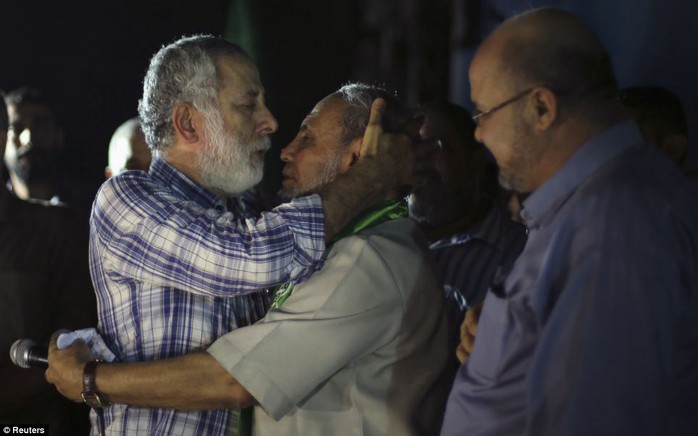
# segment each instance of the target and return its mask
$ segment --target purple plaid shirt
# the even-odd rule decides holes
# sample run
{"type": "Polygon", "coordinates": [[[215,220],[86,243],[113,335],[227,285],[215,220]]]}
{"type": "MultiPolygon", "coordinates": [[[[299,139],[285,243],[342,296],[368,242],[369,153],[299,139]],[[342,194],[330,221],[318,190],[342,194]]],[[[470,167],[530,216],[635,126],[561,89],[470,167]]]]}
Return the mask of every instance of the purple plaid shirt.
{"type": "MultiPolygon", "coordinates": [[[[218,337],[236,328],[253,323],[264,315],[268,302],[266,288],[294,279],[302,279],[324,252],[324,217],[319,196],[302,197],[256,217],[246,210],[244,201],[239,199],[230,211],[221,199],[191,180],[164,161],[156,158],[149,173],[133,171],[109,179],[101,188],[94,203],[91,220],[90,249],[90,267],[98,300],[99,330],[119,361],[128,362],[161,359],[207,348],[218,337]]],[[[232,414],[227,410],[193,412],[114,405],[105,410],[107,433],[135,435],[168,434],[188,435],[209,434],[225,434],[230,431],[232,414]]],[[[93,432],[97,429],[93,415],[93,432]]]]}

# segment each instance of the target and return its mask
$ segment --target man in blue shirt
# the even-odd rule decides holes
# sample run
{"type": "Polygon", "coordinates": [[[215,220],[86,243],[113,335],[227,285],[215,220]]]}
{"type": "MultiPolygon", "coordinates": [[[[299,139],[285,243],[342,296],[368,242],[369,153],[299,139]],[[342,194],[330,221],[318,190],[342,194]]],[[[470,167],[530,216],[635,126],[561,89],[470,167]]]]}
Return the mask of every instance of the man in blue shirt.
{"type": "Polygon", "coordinates": [[[460,370],[450,396],[442,435],[698,435],[698,251],[698,207],[692,190],[670,159],[644,142],[636,125],[629,119],[615,96],[617,86],[610,60],[595,35],[577,17],[556,9],[540,9],[512,18],[497,28],[478,50],[470,70],[477,138],[491,150],[500,168],[500,183],[507,188],[530,194],[524,202],[522,216],[530,230],[526,247],[511,269],[498,274],[486,298],[472,353],[460,370]]]}

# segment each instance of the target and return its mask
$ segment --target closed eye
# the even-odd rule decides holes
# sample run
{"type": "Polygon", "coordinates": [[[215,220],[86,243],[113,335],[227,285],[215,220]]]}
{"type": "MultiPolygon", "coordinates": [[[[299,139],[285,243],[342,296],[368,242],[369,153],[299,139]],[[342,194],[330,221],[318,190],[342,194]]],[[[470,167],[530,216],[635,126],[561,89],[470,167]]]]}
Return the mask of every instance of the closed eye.
{"type": "Polygon", "coordinates": [[[257,105],[256,101],[252,103],[240,105],[238,107],[243,109],[247,111],[253,111],[256,109],[257,105]]]}

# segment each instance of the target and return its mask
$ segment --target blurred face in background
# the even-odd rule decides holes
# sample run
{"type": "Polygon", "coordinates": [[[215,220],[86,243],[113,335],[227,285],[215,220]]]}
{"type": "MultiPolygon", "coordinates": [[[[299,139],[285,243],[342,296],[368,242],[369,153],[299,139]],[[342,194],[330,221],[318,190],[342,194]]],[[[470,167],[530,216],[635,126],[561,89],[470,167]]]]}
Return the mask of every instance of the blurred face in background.
{"type": "Polygon", "coordinates": [[[4,157],[8,170],[18,178],[28,184],[38,183],[51,180],[57,171],[56,160],[63,148],[63,132],[56,124],[52,111],[48,106],[30,103],[8,106],[9,125],[4,157]]]}
{"type": "Polygon", "coordinates": [[[151,152],[148,147],[143,134],[136,120],[131,120],[119,128],[112,137],[109,147],[109,165],[105,171],[106,178],[117,175],[128,170],[135,170],[148,171],[152,160],[151,152]]]}

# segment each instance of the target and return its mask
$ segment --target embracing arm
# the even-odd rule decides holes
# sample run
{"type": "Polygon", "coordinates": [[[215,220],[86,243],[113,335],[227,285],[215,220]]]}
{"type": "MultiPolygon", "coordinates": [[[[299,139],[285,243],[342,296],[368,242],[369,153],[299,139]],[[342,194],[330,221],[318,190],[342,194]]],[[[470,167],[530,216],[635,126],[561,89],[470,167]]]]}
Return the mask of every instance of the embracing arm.
{"type": "Polygon", "coordinates": [[[151,182],[130,178],[117,178],[104,184],[96,200],[92,215],[91,260],[95,281],[127,279],[162,287],[174,287],[194,294],[228,297],[247,293],[288,281],[294,271],[300,271],[312,265],[324,252],[324,220],[321,199],[317,196],[305,197],[280,206],[254,219],[241,219],[230,213],[200,207],[193,202],[170,198],[151,182]]]}
{"type": "MultiPolygon", "coordinates": [[[[255,400],[212,356],[205,352],[198,352],[173,358],[147,362],[123,363],[107,363],[99,364],[96,371],[96,388],[99,393],[108,396],[109,402],[147,407],[169,408],[185,410],[198,410],[246,407],[255,404],[255,400]]],[[[46,380],[55,385],[61,394],[76,402],[82,401],[82,374],[85,363],[93,359],[88,347],[81,341],[63,350],[57,350],[55,338],[49,346],[49,368],[46,372],[46,380]]]]}
{"type": "Polygon", "coordinates": [[[381,122],[386,103],[383,99],[377,98],[372,105],[368,124],[362,140],[359,162],[350,171],[338,175],[334,181],[321,189],[320,194],[322,198],[325,215],[325,241],[329,241],[359,213],[384,200],[392,194],[411,182],[414,161],[411,136],[418,131],[422,120],[414,120],[406,126],[403,133],[395,134],[383,133],[381,122]]]}

